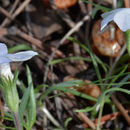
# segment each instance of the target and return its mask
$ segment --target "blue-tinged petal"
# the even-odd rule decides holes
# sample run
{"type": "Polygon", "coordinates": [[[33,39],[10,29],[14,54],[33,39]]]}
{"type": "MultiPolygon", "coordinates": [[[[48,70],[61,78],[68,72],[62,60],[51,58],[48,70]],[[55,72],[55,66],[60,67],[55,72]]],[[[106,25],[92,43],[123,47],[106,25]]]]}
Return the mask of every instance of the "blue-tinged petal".
{"type": "MultiPolygon", "coordinates": [[[[113,21],[118,14],[123,14],[119,12],[123,12],[121,11],[125,12],[128,8],[119,8],[117,9],[116,9],[106,13],[104,13],[100,16],[103,16],[101,17],[105,19],[102,20],[101,26],[101,30],[111,21],[113,21]]],[[[122,17],[117,17],[120,19],[118,20],[122,19],[122,17]]]]}
{"type": "Polygon", "coordinates": [[[0,43],[0,56],[6,55],[8,52],[8,50],[6,44],[2,43],[0,43]]]}
{"type": "Polygon", "coordinates": [[[114,21],[122,31],[128,31],[126,30],[130,29],[130,8],[125,8],[123,9],[115,15],[114,20],[114,21]]]}
{"type": "Polygon", "coordinates": [[[115,13],[111,14],[104,18],[101,23],[101,30],[111,21],[114,19],[115,14],[113,14],[115,13]]]}
{"type": "Polygon", "coordinates": [[[112,14],[114,14],[114,15],[120,11],[124,9],[127,9],[125,8],[119,8],[114,10],[101,14],[101,17],[104,18],[112,14]]]}
{"type": "Polygon", "coordinates": [[[8,54],[7,57],[12,61],[16,61],[14,62],[21,61],[25,61],[30,59],[34,56],[39,54],[38,53],[33,51],[21,51],[23,52],[19,52],[14,54],[8,54]]]}
{"type": "Polygon", "coordinates": [[[0,56],[0,64],[8,63],[12,61],[8,58],[4,56],[0,56]]]}

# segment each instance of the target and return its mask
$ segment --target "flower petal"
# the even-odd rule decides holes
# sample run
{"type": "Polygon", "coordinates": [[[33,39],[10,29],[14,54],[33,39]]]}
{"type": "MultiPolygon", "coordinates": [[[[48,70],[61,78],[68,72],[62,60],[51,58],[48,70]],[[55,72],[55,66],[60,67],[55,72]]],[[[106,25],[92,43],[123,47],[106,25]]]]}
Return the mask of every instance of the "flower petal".
{"type": "Polygon", "coordinates": [[[127,9],[125,8],[119,8],[114,10],[101,14],[101,17],[104,18],[112,14],[114,14],[115,16],[115,14],[123,9],[127,9]]]}
{"type": "Polygon", "coordinates": [[[122,31],[126,31],[126,30],[130,29],[130,8],[125,8],[123,9],[115,15],[114,20],[114,21],[119,27],[122,31]]]}
{"type": "MultiPolygon", "coordinates": [[[[116,9],[106,13],[104,13],[100,16],[102,16],[102,18],[104,18],[101,23],[101,30],[111,21],[113,21],[116,15],[117,15],[121,12],[127,9],[125,8],[120,8],[116,9]]],[[[119,17],[119,21],[121,18],[122,17],[119,17]]]]}
{"type": "Polygon", "coordinates": [[[101,31],[104,27],[105,29],[105,27],[108,23],[114,19],[115,13],[111,13],[112,11],[109,12],[102,15],[103,18],[104,16],[104,18],[101,23],[101,31]],[[109,14],[110,14],[110,15],[109,16],[109,14]]]}
{"type": "Polygon", "coordinates": [[[10,64],[8,63],[3,63],[5,64],[0,64],[0,75],[2,76],[6,76],[4,77],[8,78],[8,76],[12,79],[13,79],[13,75],[11,71],[10,64]]]}
{"type": "Polygon", "coordinates": [[[2,43],[0,43],[0,56],[2,56],[8,53],[8,50],[6,44],[2,43]]]}
{"type": "Polygon", "coordinates": [[[16,61],[14,62],[21,61],[25,61],[30,59],[34,56],[39,54],[38,53],[33,51],[22,51],[24,52],[20,52],[13,54],[8,54],[7,57],[8,58],[12,61],[16,61]]]}
{"type": "Polygon", "coordinates": [[[112,11],[102,14],[101,16],[104,18],[101,24],[101,30],[111,21],[113,20],[119,27],[122,31],[126,31],[126,30],[130,29],[130,22],[129,24],[130,18],[130,8],[118,8],[120,9],[116,9],[112,11]]]}
{"type": "Polygon", "coordinates": [[[4,56],[0,56],[0,64],[8,63],[12,61],[8,58],[4,56]]]}

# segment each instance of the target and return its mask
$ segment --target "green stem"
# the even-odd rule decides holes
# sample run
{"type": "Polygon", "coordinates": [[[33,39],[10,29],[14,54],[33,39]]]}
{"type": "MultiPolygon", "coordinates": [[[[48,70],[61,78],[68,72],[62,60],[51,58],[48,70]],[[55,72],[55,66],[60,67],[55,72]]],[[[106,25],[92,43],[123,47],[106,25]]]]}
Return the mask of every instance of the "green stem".
{"type": "Polygon", "coordinates": [[[102,100],[101,100],[99,113],[98,117],[97,130],[100,130],[100,123],[103,110],[105,100],[105,96],[103,96],[102,100]]]}
{"type": "Polygon", "coordinates": [[[127,48],[129,54],[130,56],[130,30],[128,30],[125,32],[125,36],[127,48]]]}
{"type": "Polygon", "coordinates": [[[14,113],[13,111],[14,122],[17,130],[22,130],[19,118],[18,113],[14,113]]]}

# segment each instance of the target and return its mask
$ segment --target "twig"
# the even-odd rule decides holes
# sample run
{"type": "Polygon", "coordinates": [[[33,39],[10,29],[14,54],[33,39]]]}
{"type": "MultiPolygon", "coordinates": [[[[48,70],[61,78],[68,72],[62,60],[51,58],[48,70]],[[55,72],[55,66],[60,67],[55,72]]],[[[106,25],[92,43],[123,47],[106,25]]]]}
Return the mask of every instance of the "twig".
{"type": "MultiPolygon", "coordinates": [[[[70,28],[73,28],[76,24],[66,12],[68,12],[66,10],[68,9],[64,10],[59,10],[55,4],[53,0],[49,0],[51,4],[51,6],[61,18],[70,28]]],[[[84,34],[80,31],[77,32],[79,37],[83,40],[84,38],[84,34]]],[[[87,14],[86,12],[85,15],[87,14]]]]}
{"type": "Polygon", "coordinates": [[[30,42],[34,45],[41,49],[43,49],[42,42],[40,40],[36,39],[33,37],[23,32],[19,29],[16,27],[14,26],[8,29],[8,33],[11,35],[17,35],[30,42]]]}
{"type": "MultiPolygon", "coordinates": [[[[12,14],[19,2],[19,0],[15,0],[15,1],[9,13],[11,15],[12,15],[12,14]]],[[[6,23],[7,25],[10,20],[7,18],[2,22],[1,27],[5,27],[6,25],[6,23]]],[[[11,18],[12,18],[13,17],[11,17],[11,18]]]]}
{"type": "Polygon", "coordinates": [[[50,56],[50,57],[47,64],[44,75],[44,82],[46,82],[48,70],[49,70],[49,65],[48,67],[49,64],[52,60],[55,54],[57,49],[62,45],[67,38],[67,37],[71,36],[74,32],[78,31],[78,29],[82,26],[85,21],[89,20],[90,16],[89,15],[85,15],[87,16],[84,16],[84,18],[76,24],[73,28],[68,31],[60,41],[55,48],[55,49],[50,56]]]}
{"type": "Polygon", "coordinates": [[[114,103],[120,111],[130,126],[130,118],[128,114],[124,108],[121,104],[115,97],[113,94],[111,97],[114,103]]]}
{"type": "Polygon", "coordinates": [[[94,123],[92,123],[94,122],[90,120],[85,114],[86,113],[81,112],[77,113],[75,113],[75,109],[78,107],[76,107],[78,104],[77,105],[76,100],[75,96],[71,95],[68,93],[61,95],[62,97],[61,101],[62,99],[62,102],[61,102],[63,106],[70,115],[72,116],[76,115],[75,116],[79,118],[77,119],[79,119],[85,123],[88,124],[89,127],[94,130],[96,128],[94,123]]]}
{"type": "Polygon", "coordinates": [[[12,14],[13,19],[21,13],[24,9],[31,1],[32,0],[25,0],[20,6],[17,10],[16,8],[16,10],[13,15],[12,14]]]}
{"type": "MultiPolygon", "coordinates": [[[[49,56],[48,55],[44,50],[45,50],[45,47],[43,46],[41,41],[23,32],[19,29],[18,28],[13,26],[14,27],[10,27],[7,31],[7,28],[0,28],[0,40],[6,43],[9,43],[7,42],[12,43],[14,43],[12,41],[8,40],[5,38],[4,39],[4,35],[17,35],[30,43],[40,49],[39,52],[41,49],[41,54],[45,55],[43,56],[44,58],[49,56]]],[[[64,56],[64,55],[61,51],[57,50],[56,51],[56,55],[61,58],[65,57],[64,56]]],[[[50,51],[53,51],[54,49],[54,47],[50,47],[50,51]]],[[[46,61],[48,59],[47,57],[46,61]]]]}
{"type": "MultiPolygon", "coordinates": [[[[110,121],[111,119],[111,121],[115,119],[120,115],[121,115],[121,112],[116,112],[114,113],[105,115],[101,117],[101,120],[100,125],[102,125],[106,123],[106,121],[110,121]]],[[[97,119],[98,121],[97,117],[94,122],[95,125],[97,125],[97,119]]],[[[90,127],[86,124],[84,124],[86,129],[87,128],[90,127]]],[[[130,110],[126,110],[127,114],[128,112],[129,114],[130,110]]]]}
{"type": "Polygon", "coordinates": [[[12,19],[11,15],[3,8],[0,6],[0,12],[1,12],[7,17],[10,19],[12,19]]]}
{"type": "Polygon", "coordinates": [[[87,14],[87,10],[85,4],[81,1],[83,0],[79,0],[79,2],[78,2],[82,13],[85,14],[87,14]]]}
{"type": "Polygon", "coordinates": [[[78,115],[82,121],[83,120],[86,124],[88,124],[89,127],[93,130],[97,129],[96,128],[95,125],[84,113],[80,112],[79,111],[78,115]]]}
{"type": "MultiPolygon", "coordinates": [[[[26,0],[21,4],[20,5],[12,15],[12,20],[16,18],[15,17],[19,15],[24,9],[31,1],[32,0],[26,0]]],[[[4,27],[5,25],[6,23],[6,25],[9,24],[10,20],[7,21],[9,22],[4,23],[3,22],[1,26],[4,27]]],[[[16,6],[17,3],[14,5],[16,6]]],[[[19,1],[15,1],[17,2],[19,1]]]]}
{"type": "MultiPolygon", "coordinates": [[[[89,4],[87,4],[88,13],[91,14],[92,14],[92,10],[93,10],[92,4],[87,3],[89,4]]],[[[87,0],[91,3],[94,1],[92,0],[87,0]]]]}
{"type": "Polygon", "coordinates": [[[66,14],[64,10],[61,10],[57,9],[57,7],[53,1],[54,0],[49,0],[52,8],[56,11],[61,18],[67,23],[70,28],[73,28],[75,25],[75,23],[73,22],[68,14],[66,14]]]}

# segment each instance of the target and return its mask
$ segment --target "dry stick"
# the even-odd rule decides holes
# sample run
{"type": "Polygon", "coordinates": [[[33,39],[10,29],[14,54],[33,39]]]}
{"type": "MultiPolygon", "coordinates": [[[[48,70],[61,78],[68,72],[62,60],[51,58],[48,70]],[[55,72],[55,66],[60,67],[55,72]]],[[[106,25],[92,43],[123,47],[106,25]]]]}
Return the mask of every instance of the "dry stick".
{"type": "MultiPolygon", "coordinates": [[[[101,125],[105,124],[107,120],[108,121],[111,121],[115,119],[122,114],[120,113],[122,112],[114,112],[116,113],[109,114],[102,116],[101,121],[101,125]]],[[[97,125],[97,119],[98,121],[97,117],[94,121],[94,124],[97,125]]],[[[85,128],[86,128],[90,127],[86,124],[85,123],[85,128]]],[[[126,113],[129,113],[130,111],[130,110],[126,110],[126,113]]]]}
{"type": "MultiPolygon", "coordinates": [[[[11,16],[12,14],[13,12],[17,6],[19,2],[19,0],[15,0],[15,1],[9,13],[11,16]]],[[[2,22],[1,27],[5,27],[6,25],[6,23],[7,25],[10,20],[7,18],[2,22]]],[[[11,17],[11,18],[12,18],[13,17],[11,17]]]]}
{"type": "Polygon", "coordinates": [[[87,10],[85,5],[82,0],[78,0],[80,1],[78,2],[80,7],[80,9],[83,14],[87,14],[87,10]]]}
{"type": "Polygon", "coordinates": [[[94,130],[96,129],[95,125],[84,113],[80,112],[79,111],[78,115],[81,119],[82,120],[87,124],[88,124],[91,129],[94,130]]]}
{"type": "MultiPolygon", "coordinates": [[[[51,4],[51,7],[57,12],[55,13],[59,13],[58,14],[65,23],[71,28],[73,28],[76,24],[71,18],[65,11],[66,10],[59,10],[55,4],[53,0],[49,0],[51,4]]],[[[82,31],[78,32],[79,37],[82,39],[84,39],[84,36],[82,32],[80,32],[82,31]]],[[[87,14],[86,12],[85,14],[87,14]]]]}
{"type": "Polygon", "coordinates": [[[40,40],[36,39],[33,37],[23,32],[19,29],[16,27],[14,26],[8,29],[8,34],[13,35],[17,35],[30,42],[34,45],[43,50],[44,49],[42,45],[42,42],[40,40]]]}
{"type": "Polygon", "coordinates": [[[12,19],[11,15],[4,9],[0,6],[0,12],[1,12],[7,17],[10,19],[12,19]]]}
{"type": "Polygon", "coordinates": [[[23,31],[18,30],[17,33],[17,35],[25,39],[30,42],[34,45],[43,50],[44,49],[42,45],[42,42],[40,40],[36,39],[33,37],[27,34],[22,32],[23,31]]]}
{"type": "Polygon", "coordinates": [[[57,10],[58,13],[61,18],[67,23],[70,28],[73,28],[75,25],[75,23],[71,20],[70,16],[63,11],[61,10],[57,10]]]}
{"type": "Polygon", "coordinates": [[[56,11],[61,18],[67,23],[70,28],[72,28],[76,25],[75,24],[71,19],[70,16],[63,11],[64,10],[59,10],[55,4],[53,0],[49,0],[52,8],[56,11]]]}
{"type": "MultiPolygon", "coordinates": [[[[16,10],[12,15],[12,19],[16,19],[14,18],[19,15],[24,9],[31,1],[32,0],[25,0],[16,10]]],[[[8,25],[9,23],[11,21],[8,21],[8,25]]],[[[3,27],[3,23],[1,26],[3,27]]]]}
{"type": "Polygon", "coordinates": [[[12,14],[13,19],[21,13],[24,9],[31,1],[32,0],[25,0],[20,6],[17,10],[16,8],[16,10],[13,15],[12,14]]]}
{"type": "Polygon", "coordinates": [[[130,118],[127,112],[121,104],[115,97],[113,94],[111,97],[115,105],[119,107],[118,108],[128,123],[130,126],[130,118]]]}
{"type": "MultiPolygon", "coordinates": [[[[16,34],[27,41],[31,43],[33,44],[31,45],[34,45],[42,50],[46,50],[45,49],[43,46],[41,41],[23,32],[19,30],[18,29],[16,34]]],[[[59,56],[63,58],[64,56],[62,52],[58,50],[56,50],[56,54],[59,56]]],[[[55,50],[53,49],[55,48],[51,47],[51,51],[55,50]]]]}
{"type": "MultiPolygon", "coordinates": [[[[8,42],[4,37],[1,36],[7,35],[11,34],[9,35],[17,35],[27,41],[41,50],[42,50],[41,52],[46,58],[47,56],[48,55],[44,52],[43,51],[44,50],[46,49],[44,48],[41,41],[23,32],[19,29],[16,27],[12,27],[7,30],[6,28],[0,28],[0,39],[5,42],[7,41],[8,42]]],[[[64,56],[62,52],[58,50],[56,52],[57,56],[62,57],[63,59],[64,56]]],[[[51,51],[55,50],[53,49],[55,48],[51,47],[51,51]]]]}
{"type": "MultiPolygon", "coordinates": [[[[93,10],[92,4],[89,4],[88,2],[87,6],[89,14],[92,14],[92,8],[93,10]]],[[[87,0],[91,3],[94,1],[92,0],[87,0]]],[[[99,4],[100,4],[100,3],[99,2],[99,4]]],[[[96,7],[95,6],[95,8],[96,8],[96,7]]]]}
{"type": "Polygon", "coordinates": [[[19,0],[15,0],[15,1],[9,13],[11,13],[12,14],[16,8],[19,2],[19,0]]]}
{"type": "Polygon", "coordinates": [[[48,67],[49,64],[52,60],[56,52],[56,51],[60,46],[61,45],[63,44],[65,40],[75,32],[79,30],[78,29],[82,26],[85,21],[89,20],[90,16],[89,18],[89,15],[85,15],[87,16],[83,16],[85,17],[80,21],[71,29],[67,32],[57,45],[55,49],[51,55],[49,59],[45,70],[44,77],[44,82],[46,82],[48,70],[49,70],[49,65],[48,67]]]}
{"type": "MultiPolygon", "coordinates": [[[[71,110],[73,110],[75,113],[75,109],[72,109],[76,107],[73,107],[78,105],[74,103],[76,102],[72,102],[76,100],[74,96],[70,96],[67,94],[66,93],[64,98],[64,95],[62,95],[63,99],[61,102],[63,106],[70,115],[73,116],[72,112],[73,113],[71,110]],[[66,98],[67,95],[67,100],[66,98]]],[[[94,122],[90,120],[85,114],[86,113],[80,112],[75,114],[77,115],[76,116],[85,123],[92,129],[95,129],[96,128],[94,123],[92,123],[94,122]]]]}

